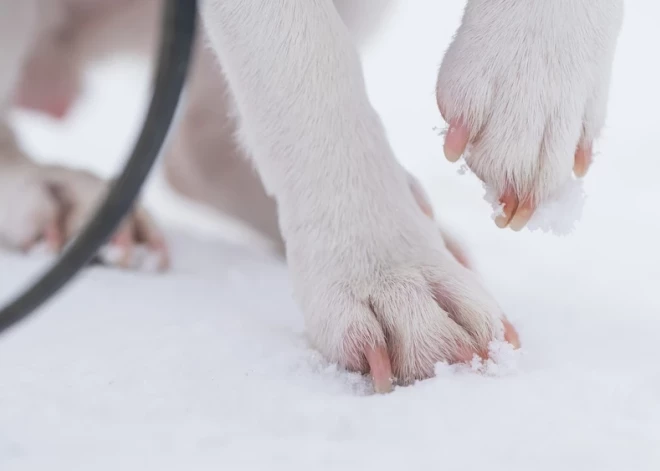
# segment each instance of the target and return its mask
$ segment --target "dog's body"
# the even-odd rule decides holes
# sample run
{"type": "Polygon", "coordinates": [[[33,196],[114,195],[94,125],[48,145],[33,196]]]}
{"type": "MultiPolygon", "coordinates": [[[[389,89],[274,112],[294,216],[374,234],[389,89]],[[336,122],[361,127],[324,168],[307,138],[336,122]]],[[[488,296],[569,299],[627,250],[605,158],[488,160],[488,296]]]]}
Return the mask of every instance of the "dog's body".
{"type": "MultiPolygon", "coordinates": [[[[183,115],[166,152],[167,175],[174,188],[240,219],[277,242],[283,239],[297,299],[303,310],[310,339],[327,358],[351,369],[372,372],[377,389],[388,389],[392,373],[403,381],[429,377],[437,360],[465,360],[487,351],[489,340],[502,337],[501,311],[463,262],[455,242],[443,237],[428,215],[430,210],[421,190],[395,159],[377,115],[368,100],[355,44],[374,24],[389,2],[376,0],[202,0],[204,35],[199,43],[183,115]],[[259,173],[259,181],[242,155],[248,155],[259,173]]],[[[468,0],[461,28],[447,52],[438,79],[438,104],[450,127],[445,150],[452,159],[470,144],[469,166],[502,195],[511,224],[521,225],[532,210],[569,177],[574,164],[583,163],[604,122],[611,64],[622,17],[622,0],[468,0]]],[[[155,0],[0,0],[0,48],[11,51],[0,62],[0,102],[6,111],[13,102],[61,116],[75,97],[80,70],[88,60],[124,47],[150,52],[155,45],[159,3],[155,0]]],[[[0,219],[0,236],[17,248],[46,233],[58,205],[44,181],[52,185],[52,169],[38,168],[17,149],[5,123],[0,158],[0,192],[19,191],[26,207],[13,208],[10,223],[0,219]],[[19,175],[33,182],[29,199],[24,186],[8,189],[19,175]]],[[[143,215],[126,224],[125,237],[160,243],[156,227],[143,215]]],[[[59,169],[57,184],[77,207],[81,174],[59,169]]],[[[87,178],[89,192],[103,193],[104,183],[87,178]]]]}

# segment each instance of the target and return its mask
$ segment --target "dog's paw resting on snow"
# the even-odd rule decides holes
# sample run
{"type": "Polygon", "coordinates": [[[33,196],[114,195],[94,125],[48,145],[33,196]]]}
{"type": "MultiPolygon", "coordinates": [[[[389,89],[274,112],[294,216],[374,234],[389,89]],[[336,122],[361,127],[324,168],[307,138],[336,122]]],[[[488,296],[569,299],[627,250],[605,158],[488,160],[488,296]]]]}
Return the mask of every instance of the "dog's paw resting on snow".
{"type": "Polygon", "coordinates": [[[313,343],[327,358],[349,369],[371,374],[376,392],[387,392],[396,384],[405,384],[432,377],[437,363],[470,362],[476,356],[488,358],[490,343],[495,339],[507,341],[517,348],[520,344],[516,331],[507,320],[496,302],[482,286],[477,276],[469,268],[468,259],[457,240],[438,228],[432,220],[433,213],[422,187],[408,174],[408,185],[413,198],[406,202],[398,201],[395,208],[385,202],[382,208],[368,208],[359,221],[350,225],[351,230],[326,226],[321,234],[309,226],[297,234],[288,254],[298,298],[306,315],[307,329],[313,343]],[[410,202],[419,206],[416,210],[404,207],[410,202]]]}
{"type": "Polygon", "coordinates": [[[526,225],[536,208],[553,198],[572,177],[572,170],[578,178],[585,174],[591,162],[593,145],[605,121],[610,75],[616,41],[622,22],[623,0],[567,0],[545,1],[505,0],[469,0],[459,29],[443,60],[437,83],[437,101],[444,119],[450,124],[445,141],[445,154],[450,161],[456,161],[463,153],[467,166],[497,194],[504,210],[496,220],[497,226],[520,230],[526,225]]]}
{"type": "MultiPolygon", "coordinates": [[[[88,172],[54,166],[41,166],[22,160],[17,162],[3,164],[0,174],[0,245],[13,250],[28,251],[37,246],[44,244],[49,252],[58,252],[79,233],[105,196],[109,187],[107,182],[88,172]]],[[[138,206],[123,222],[111,240],[98,255],[98,260],[106,264],[124,268],[165,269],[168,265],[168,255],[163,235],[144,208],[138,206]],[[145,247],[146,251],[137,250],[145,247]]]]}

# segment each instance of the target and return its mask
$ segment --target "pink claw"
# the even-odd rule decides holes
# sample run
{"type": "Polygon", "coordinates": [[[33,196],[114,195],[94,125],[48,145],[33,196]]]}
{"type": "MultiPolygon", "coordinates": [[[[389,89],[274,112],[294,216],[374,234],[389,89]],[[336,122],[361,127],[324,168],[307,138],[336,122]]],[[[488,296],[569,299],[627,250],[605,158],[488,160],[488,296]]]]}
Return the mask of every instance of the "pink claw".
{"type": "Polygon", "coordinates": [[[368,347],[365,348],[364,353],[370,368],[370,371],[375,391],[380,394],[392,392],[393,388],[393,381],[394,381],[391,364],[386,347],[382,346],[376,348],[368,347]]]}
{"type": "Polygon", "coordinates": [[[466,126],[459,120],[455,120],[450,123],[448,131],[445,138],[444,147],[444,152],[445,156],[450,162],[454,162],[458,161],[465,151],[469,140],[469,132],[466,126]]]}
{"type": "Polygon", "coordinates": [[[592,143],[585,144],[581,144],[576,151],[574,159],[574,165],[573,170],[575,174],[578,178],[584,177],[588,171],[592,163],[593,159],[593,152],[592,143]]]}

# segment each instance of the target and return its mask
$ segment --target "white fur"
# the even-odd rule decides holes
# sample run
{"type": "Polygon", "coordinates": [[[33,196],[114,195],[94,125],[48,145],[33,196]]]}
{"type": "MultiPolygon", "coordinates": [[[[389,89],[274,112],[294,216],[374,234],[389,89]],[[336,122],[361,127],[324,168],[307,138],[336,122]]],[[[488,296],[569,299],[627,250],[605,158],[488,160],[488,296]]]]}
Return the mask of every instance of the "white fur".
{"type": "Polygon", "coordinates": [[[623,16],[623,0],[560,0],[538,1],[516,0],[469,0],[459,29],[443,60],[437,83],[438,103],[447,121],[462,118],[468,125],[471,137],[470,151],[465,155],[469,167],[501,196],[509,185],[522,197],[531,196],[541,204],[571,178],[575,150],[580,142],[589,143],[598,137],[605,120],[609,83],[614,51],[623,16]]]}
{"type": "MultiPolygon", "coordinates": [[[[217,69],[198,61],[189,103],[168,158],[169,179],[189,193],[212,168],[221,175],[240,152],[225,139],[236,129],[238,140],[256,168],[268,194],[275,199],[296,297],[303,311],[310,340],[329,359],[354,369],[365,370],[364,347],[387,344],[395,374],[404,382],[432,375],[436,361],[466,359],[474,352],[486,353],[490,339],[502,337],[499,306],[483,289],[474,274],[456,260],[459,252],[453,239],[444,240],[436,225],[423,212],[430,212],[422,192],[394,157],[379,118],[368,100],[355,41],[366,21],[378,17],[388,2],[357,3],[341,0],[202,0],[202,14],[207,46],[219,61],[217,69]],[[222,130],[220,134],[200,132],[200,120],[222,130]]],[[[462,24],[441,68],[438,81],[438,98],[446,118],[463,116],[473,128],[474,148],[469,164],[486,182],[499,188],[509,184],[543,197],[569,176],[577,141],[594,139],[602,126],[614,43],[621,20],[621,0],[469,0],[462,24]]],[[[209,185],[241,185],[258,207],[270,207],[260,185],[245,184],[249,170],[242,166],[239,179],[205,182],[209,185]]],[[[229,208],[225,192],[197,190],[196,196],[221,208],[229,208]]],[[[250,221],[265,232],[273,232],[261,215],[250,221]]],[[[248,221],[255,205],[236,206],[248,221]]],[[[101,29],[99,25],[80,29],[88,34],[101,29]]],[[[86,0],[59,0],[65,3],[85,4],[86,0]]],[[[93,44],[83,34],[77,44],[93,44]]]]}

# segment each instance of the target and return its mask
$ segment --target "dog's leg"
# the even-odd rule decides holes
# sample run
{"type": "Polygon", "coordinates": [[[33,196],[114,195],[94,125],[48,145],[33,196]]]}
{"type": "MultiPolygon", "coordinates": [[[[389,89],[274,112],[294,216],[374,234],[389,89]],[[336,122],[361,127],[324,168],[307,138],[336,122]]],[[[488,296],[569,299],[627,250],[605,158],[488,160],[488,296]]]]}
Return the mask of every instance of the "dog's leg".
{"type": "Polygon", "coordinates": [[[103,3],[81,2],[69,8],[57,0],[39,0],[40,18],[38,31],[35,35],[35,43],[28,57],[15,93],[14,103],[20,107],[47,113],[58,118],[64,118],[80,94],[85,66],[121,52],[154,57],[158,38],[161,2],[157,0],[109,0],[103,3]]]}
{"type": "Polygon", "coordinates": [[[260,179],[250,162],[241,152],[235,138],[236,127],[231,97],[216,59],[206,45],[199,42],[197,46],[195,58],[188,79],[187,91],[180,121],[167,145],[164,163],[167,179],[174,189],[188,197],[208,205],[224,214],[235,218],[272,241],[276,250],[283,252],[283,244],[278,227],[275,201],[266,194],[260,179]]]}
{"type": "Polygon", "coordinates": [[[22,71],[23,64],[30,51],[36,32],[38,18],[37,13],[37,3],[33,0],[28,0],[18,3],[11,0],[0,0],[0,45],[2,53],[0,57],[0,110],[6,115],[14,89],[22,71]]]}
{"type": "Polygon", "coordinates": [[[368,101],[358,56],[350,36],[331,0],[291,0],[283,3],[266,0],[208,0],[202,3],[202,14],[213,48],[218,56],[233,93],[240,117],[240,137],[256,164],[266,189],[277,201],[295,295],[302,308],[311,340],[328,358],[354,370],[371,370],[377,390],[389,390],[392,373],[404,382],[433,375],[435,362],[469,360],[475,353],[486,355],[491,339],[504,336],[500,309],[471,273],[449,253],[434,223],[422,213],[410,189],[407,175],[392,153],[379,118],[368,101]]]}
{"type": "MultiPolygon", "coordinates": [[[[218,62],[208,47],[206,37],[197,46],[195,61],[188,79],[187,95],[180,123],[173,135],[166,154],[165,165],[168,180],[176,190],[189,197],[207,204],[225,214],[238,219],[274,242],[277,248],[284,249],[278,226],[275,201],[266,194],[258,175],[242,150],[238,148],[235,137],[236,125],[234,117],[233,104],[218,62]]],[[[385,0],[364,0],[357,2],[342,0],[333,0],[340,14],[356,39],[363,40],[370,35],[387,9],[389,2],[385,0]]]]}
{"type": "MultiPolygon", "coordinates": [[[[196,55],[188,80],[187,92],[180,123],[174,133],[166,151],[165,167],[168,180],[175,189],[186,196],[209,205],[222,213],[236,218],[274,242],[276,248],[283,250],[283,244],[278,227],[275,201],[266,195],[259,177],[236,144],[235,139],[236,126],[231,98],[219,65],[203,38],[197,45],[196,55]]],[[[335,6],[352,35],[358,42],[365,41],[373,32],[391,4],[388,0],[363,0],[359,2],[343,0],[334,0],[335,6]]],[[[460,243],[444,229],[442,235],[453,254],[464,264],[468,265],[468,258],[460,243]]],[[[415,178],[410,175],[411,188],[426,213],[430,215],[432,210],[422,188],[415,178]]]]}
{"type": "MultiPolygon", "coordinates": [[[[224,214],[236,218],[272,241],[276,250],[283,251],[284,247],[278,227],[275,201],[266,194],[260,179],[246,155],[238,148],[235,137],[236,125],[231,97],[217,60],[207,46],[198,43],[194,62],[189,75],[186,97],[183,107],[181,119],[166,147],[164,163],[166,178],[174,189],[187,197],[210,206],[224,214]]],[[[457,239],[443,227],[442,234],[448,248],[462,264],[469,266],[467,254],[457,239]]],[[[433,217],[433,210],[421,185],[413,176],[409,175],[410,187],[419,205],[429,217],[433,217]]],[[[341,15],[344,19],[354,12],[344,10],[341,15]]],[[[360,22],[354,19],[350,23],[359,29],[360,22]]]]}
{"type": "MultiPolygon", "coordinates": [[[[7,114],[21,73],[38,33],[38,10],[39,2],[27,1],[0,0],[0,115],[0,245],[15,250],[26,250],[42,240],[53,250],[58,250],[79,231],[109,186],[106,182],[86,172],[36,164],[19,148],[7,120],[7,114]]],[[[106,262],[130,267],[135,260],[131,255],[134,244],[144,242],[158,253],[158,265],[163,268],[167,263],[167,257],[162,236],[144,210],[138,207],[124,222],[110,245],[114,250],[108,251],[106,262]]]]}
{"type": "Polygon", "coordinates": [[[458,159],[469,144],[466,162],[475,173],[495,190],[505,205],[504,214],[496,221],[500,227],[508,226],[518,231],[525,226],[537,205],[543,202],[571,178],[571,172],[583,177],[591,161],[592,147],[605,121],[610,76],[615,48],[623,16],[623,0],[564,0],[542,1],[510,0],[468,0],[462,24],[446,54],[438,76],[437,91],[438,104],[445,119],[451,123],[445,144],[446,156],[453,161],[458,159]]]}

